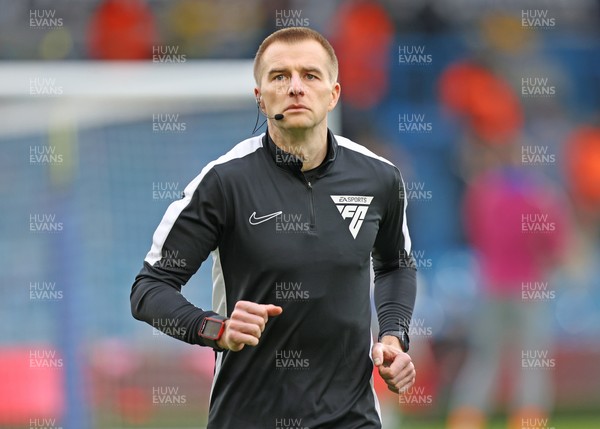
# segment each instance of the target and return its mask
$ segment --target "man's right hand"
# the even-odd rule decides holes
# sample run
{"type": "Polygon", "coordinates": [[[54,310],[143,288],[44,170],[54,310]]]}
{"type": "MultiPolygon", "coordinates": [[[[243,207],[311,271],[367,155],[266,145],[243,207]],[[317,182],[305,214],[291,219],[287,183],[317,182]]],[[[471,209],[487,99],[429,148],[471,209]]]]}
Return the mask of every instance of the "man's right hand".
{"type": "Polygon", "coordinates": [[[222,348],[237,352],[244,348],[245,345],[256,346],[264,330],[269,317],[277,316],[281,314],[283,310],[281,307],[270,304],[259,304],[247,301],[238,301],[229,319],[225,321],[225,329],[221,338],[217,341],[217,345],[222,348]]]}

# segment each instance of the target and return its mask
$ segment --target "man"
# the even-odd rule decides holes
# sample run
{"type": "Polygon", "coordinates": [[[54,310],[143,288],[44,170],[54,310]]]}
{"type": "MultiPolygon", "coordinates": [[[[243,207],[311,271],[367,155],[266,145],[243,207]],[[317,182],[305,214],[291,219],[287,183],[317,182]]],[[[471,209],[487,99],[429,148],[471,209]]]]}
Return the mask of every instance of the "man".
{"type": "Polygon", "coordinates": [[[329,132],[326,114],[334,108],[340,96],[337,62],[332,46],[318,33],[305,27],[278,30],[263,41],[255,57],[256,103],[268,118],[267,133],[241,142],[229,152],[210,164],[186,187],[183,198],[170,205],[153,237],[153,245],[132,288],[131,301],[133,317],[151,323],[170,319],[169,327],[177,326],[178,338],[189,343],[210,346],[216,350],[216,368],[211,394],[208,429],[298,427],[315,428],[381,428],[379,408],[371,382],[373,362],[392,391],[402,392],[414,383],[415,370],[409,356],[407,331],[416,293],[416,273],[406,221],[403,183],[398,168],[359,145],[329,132]],[[192,305],[179,292],[211,252],[213,257],[213,311],[204,311],[192,305]],[[370,262],[372,255],[375,274],[375,300],[380,326],[380,341],[370,349],[370,262]]]}

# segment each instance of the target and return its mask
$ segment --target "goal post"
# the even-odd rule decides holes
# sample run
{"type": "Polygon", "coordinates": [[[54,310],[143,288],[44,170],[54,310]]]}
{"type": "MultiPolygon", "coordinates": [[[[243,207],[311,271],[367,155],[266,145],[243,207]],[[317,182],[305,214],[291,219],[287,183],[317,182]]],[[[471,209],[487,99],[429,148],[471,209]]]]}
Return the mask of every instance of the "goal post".
{"type": "MultiPolygon", "coordinates": [[[[251,60],[196,60],[178,64],[143,62],[7,62],[0,67],[0,98],[4,100],[0,107],[4,125],[0,129],[0,136],[20,135],[46,131],[52,124],[63,120],[82,128],[113,123],[119,123],[146,118],[159,109],[167,110],[172,109],[182,113],[226,110],[231,107],[249,106],[255,108],[253,90],[255,86],[251,60]]],[[[339,106],[329,114],[329,126],[337,134],[340,130],[340,110],[339,106]]]]}

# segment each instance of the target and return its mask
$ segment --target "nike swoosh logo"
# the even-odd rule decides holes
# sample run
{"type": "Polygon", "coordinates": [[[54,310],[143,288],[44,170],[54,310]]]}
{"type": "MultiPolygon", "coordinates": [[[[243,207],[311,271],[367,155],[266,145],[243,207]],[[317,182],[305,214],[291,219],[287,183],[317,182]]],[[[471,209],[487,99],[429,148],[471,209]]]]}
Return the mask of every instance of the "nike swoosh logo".
{"type": "Polygon", "coordinates": [[[256,216],[256,212],[253,212],[249,218],[249,223],[252,225],[257,225],[270,220],[282,214],[282,211],[278,211],[273,213],[258,217],[256,216]]]}

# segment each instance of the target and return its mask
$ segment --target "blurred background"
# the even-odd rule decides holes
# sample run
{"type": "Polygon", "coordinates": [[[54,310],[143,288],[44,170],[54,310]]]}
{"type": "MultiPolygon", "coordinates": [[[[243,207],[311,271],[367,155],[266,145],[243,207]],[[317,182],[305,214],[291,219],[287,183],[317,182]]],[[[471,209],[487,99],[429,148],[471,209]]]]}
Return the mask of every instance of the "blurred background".
{"type": "MultiPolygon", "coordinates": [[[[0,201],[3,217],[0,253],[3,261],[0,308],[0,428],[204,428],[213,368],[213,351],[184,344],[130,317],[129,292],[162,215],[204,165],[250,135],[256,117],[250,61],[264,36],[287,26],[311,26],[330,39],[339,57],[342,98],[332,118],[331,128],[396,163],[403,172],[414,255],[419,269],[418,299],[411,328],[411,354],[417,366],[417,384],[399,401],[375,378],[387,428],[478,428],[563,429],[600,427],[600,31],[600,0],[509,0],[498,2],[479,0],[295,0],[86,0],[0,0],[0,201]]],[[[209,260],[182,291],[199,307],[210,308],[211,286],[209,260]]]]}

